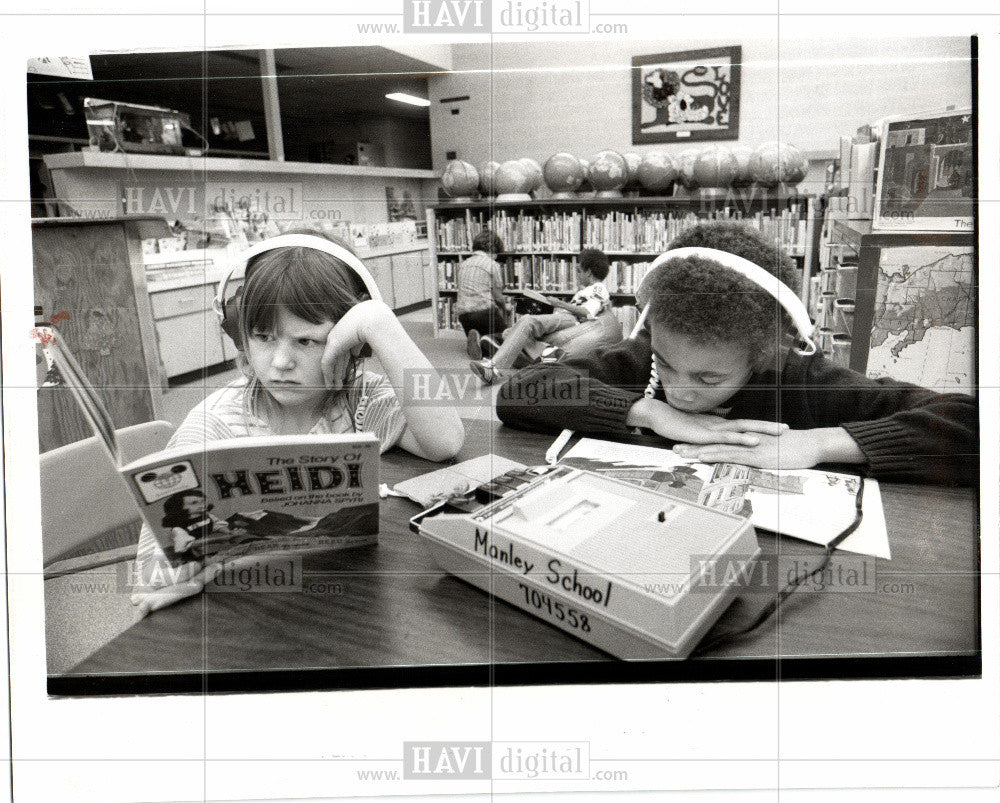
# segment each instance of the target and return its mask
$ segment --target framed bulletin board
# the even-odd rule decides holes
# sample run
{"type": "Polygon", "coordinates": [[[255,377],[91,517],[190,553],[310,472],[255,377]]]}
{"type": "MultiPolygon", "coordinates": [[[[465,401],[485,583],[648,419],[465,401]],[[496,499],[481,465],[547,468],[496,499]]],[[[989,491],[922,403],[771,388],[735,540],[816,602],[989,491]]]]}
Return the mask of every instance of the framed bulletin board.
{"type": "Polygon", "coordinates": [[[741,65],[741,46],[733,46],[632,57],[633,144],[738,139],[741,65]]]}
{"type": "Polygon", "coordinates": [[[873,378],[889,377],[943,392],[975,393],[977,340],[977,271],[974,241],[972,234],[898,234],[863,236],[860,248],[850,368],[873,378]]]}

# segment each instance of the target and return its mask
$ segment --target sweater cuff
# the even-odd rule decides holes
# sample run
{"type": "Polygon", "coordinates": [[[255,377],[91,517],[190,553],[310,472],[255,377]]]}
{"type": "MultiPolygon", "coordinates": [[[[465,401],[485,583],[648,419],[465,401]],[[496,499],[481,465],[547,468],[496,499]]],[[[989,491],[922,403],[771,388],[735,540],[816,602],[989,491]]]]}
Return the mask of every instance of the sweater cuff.
{"type": "Polygon", "coordinates": [[[922,475],[921,457],[912,453],[913,432],[891,419],[854,422],[841,425],[857,443],[867,459],[871,475],[875,477],[886,476],[902,477],[908,475],[922,475]]]}
{"type": "Polygon", "coordinates": [[[579,418],[576,428],[582,431],[626,432],[628,428],[625,423],[629,410],[643,394],[628,391],[606,385],[590,386],[587,407],[580,408],[581,416],[572,415],[573,418],[579,418]]]}

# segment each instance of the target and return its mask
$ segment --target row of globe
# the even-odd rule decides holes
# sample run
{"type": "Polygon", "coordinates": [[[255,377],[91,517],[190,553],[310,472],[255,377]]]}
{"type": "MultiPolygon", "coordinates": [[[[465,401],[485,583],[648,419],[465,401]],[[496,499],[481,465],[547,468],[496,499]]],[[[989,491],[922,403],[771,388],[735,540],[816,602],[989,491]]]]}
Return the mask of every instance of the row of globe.
{"type": "Polygon", "coordinates": [[[444,190],[453,199],[469,199],[477,195],[519,198],[528,197],[544,183],[555,197],[572,197],[583,188],[605,196],[620,195],[623,189],[642,189],[655,193],[667,192],[676,181],[688,189],[744,187],[757,183],[763,186],[794,185],[806,177],[807,161],[797,147],[784,142],[768,142],[756,148],[714,146],[699,150],[686,150],[675,158],[663,152],[649,152],[644,155],[603,150],[587,161],[564,151],[547,158],[544,167],[530,157],[500,163],[492,161],[476,166],[459,159],[449,161],[441,177],[444,190]]]}

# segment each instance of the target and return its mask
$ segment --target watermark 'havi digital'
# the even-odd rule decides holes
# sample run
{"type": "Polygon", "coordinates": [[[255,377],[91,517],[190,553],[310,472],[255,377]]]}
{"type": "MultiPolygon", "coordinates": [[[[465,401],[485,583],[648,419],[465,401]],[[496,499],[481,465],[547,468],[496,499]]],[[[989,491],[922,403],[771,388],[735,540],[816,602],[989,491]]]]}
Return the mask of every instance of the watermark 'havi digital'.
{"type": "Polygon", "coordinates": [[[490,0],[407,0],[404,9],[404,32],[417,32],[435,30],[474,32],[490,32],[492,20],[490,0]]]}

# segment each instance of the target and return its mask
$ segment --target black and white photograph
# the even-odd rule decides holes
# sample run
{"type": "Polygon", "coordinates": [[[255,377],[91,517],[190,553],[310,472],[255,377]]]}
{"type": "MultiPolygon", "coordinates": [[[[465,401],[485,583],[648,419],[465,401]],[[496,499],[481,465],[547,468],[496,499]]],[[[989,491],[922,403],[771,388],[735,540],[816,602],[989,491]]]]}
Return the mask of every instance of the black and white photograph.
{"type": "Polygon", "coordinates": [[[766,10],[684,14],[640,3],[387,0],[363,9],[178,9],[175,14],[49,11],[9,19],[26,37],[4,58],[3,185],[3,395],[11,791],[12,800],[370,799],[377,796],[582,794],[586,800],[649,793],[796,796],[803,789],[948,789],[969,800],[998,790],[997,681],[997,118],[989,92],[1000,58],[995,9],[942,19],[846,12],[836,19],[766,10]]]}

